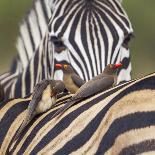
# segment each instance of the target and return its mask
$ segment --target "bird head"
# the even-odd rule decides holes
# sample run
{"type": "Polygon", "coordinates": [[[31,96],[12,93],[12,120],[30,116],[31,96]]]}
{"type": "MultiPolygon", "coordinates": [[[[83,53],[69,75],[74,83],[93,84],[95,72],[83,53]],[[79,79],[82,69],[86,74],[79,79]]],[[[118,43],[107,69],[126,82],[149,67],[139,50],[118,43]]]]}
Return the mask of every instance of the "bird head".
{"type": "Polygon", "coordinates": [[[117,74],[116,73],[118,69],[119,68],[123,65],[120,63],[117,64],[110,64],[106,66],[103,72],[107,74],[111,74],[109,75],[113,74],[117,74]]]}
{"type": "Polygon", "coordinates": [[[74,73],[74,71],[72,67],[70,65],[66,64],[55,64],[55,68],[58,69],[63,69],[61,70],[65,73],[74,73]]]}

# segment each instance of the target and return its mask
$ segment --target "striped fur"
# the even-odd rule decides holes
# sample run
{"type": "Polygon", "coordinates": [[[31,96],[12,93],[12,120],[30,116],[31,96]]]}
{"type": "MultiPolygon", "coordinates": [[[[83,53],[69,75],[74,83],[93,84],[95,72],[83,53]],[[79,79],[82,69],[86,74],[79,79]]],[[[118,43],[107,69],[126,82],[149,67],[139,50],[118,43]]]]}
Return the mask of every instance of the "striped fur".
{"type": "Polygon", "coordinates": [[[51,17],[51,11],[48,4],[48,0],[37,0],[33,1],[33,6],[30,10],[28,14],[24,20],[23,20],[21,25],[20,26],[20,35],[18,36],[17,43],[17,48],[19,55],[20,60],[23,68],[26,68],[34,54],[39,47],[39,46],[47,31],[48,24],[51,17]]]}
{"type": "Polygon", "coordinates": [[[51,79],[53,70],[54,63],[53,65],[54,60],[53,55],[53,54],[50,49],[52,49],[52,47],[50,43],[48,41],[48,34],[46,34],[45,38],[41,42],[39,47],[33,56],[28,65],[18,76],[13,82],[7,89],[6,92],[6,96],[10,97],[8,98],[13,98],[24,97],[29,94],[33,91],[35,85],[43,79],[51,79]]]}
{"type": "Polygon", "coordinates": [[[155,125],[155,73],[154,73],[139,79],[137,79],[115,87],[96,95],[77,104],[70,108],[62,115],[52,118],[55,111],[64,105],[66,98],[60,98],[57,106],[45,113],[36,117],[25,129],[15,144],[11,144],[11,140],[17,130],[21,124],[24,118],[25,111],[28,105],[30,98],[12,100],[7,103],[0,104],[0,126],[1,130],[0,135],[0,148],[1,154],[4,154],[10,150],[11,154],[37,154],[35,153],[44,154],[107,154],[127,154],[150,153],[155,150],[155,131],[154,133],[155,125]]]}
{"type": "Polygon", "coordinates": [[[95,0],[91,1],[85,0],[78,0],[74,1],[70,0],[49,0],[49,6],[47,0],[35,0],[33,7],[26,18],[21,25],[20,30],[20,34],[17,45],[19,53],[16,64],[14,68],[15,72],[11,72],[5,79],[1,81],[5,89],[6,96],[7,98],[20,97],[24,97],[32,92],[34,86],[41,80],[45,78],[49,78],[62,79],[62,71],[54,71],[52,67],[55,62],[64,63],[70,63],[75,70],[81,77],[87,81],[101,72],[107,64],[122,62],[124,66],[118,73],[118,82],[127,81],[131,79],[130,72],[131,72],[130,53],[129,49],[123,45],[127,43],[133,31],[129,19],[118,0],[95,0]],[[61,41],[64,48],[60,53],[56,52],[56,46],[52,39],[54,37],[61,41]],[[43,60],[47,59],[47,62],[41,63],[43,60]],[[47,57],[42,58],[45,52],[47,57]]]}
{"type": "Polygon", "coordinates": [[[52,73],[51,69],[53,65],[51,65],[51,60],[53,63],[53,54],[49,50],[53,47],[48,47],[49,44],[46,42],[48,41],[47,26],[51,17],[51,11],[48,6],[48,0],[34,0],[33,5],[25,19],[23,20],[21,25],[20,28],[20,34],[18,37],[17,42],[17,46],[18,54],[15,58],[11,66],[11,68],[9,72],[1,76],[0,77],[1,84],[3,85],[5,93],[5,98],[24,97],[32,92],[34,86],[41,80],[45,78],[51,78],[52,73]],[[47,52],[47,47],[49,48],[47,52]]]}
{"type": "MultiPolygon", "coordinates": [[[[130,55],[129,49],[124,47],[124,45],[131,36],[133,32],[131,24],[126,14],[118,0],[74,0],[76,1],[68,0],[57,0],[53,1],[51,0],[50,6],[53,13],[52,18],[49,25],[49,32],[51,37],[57,38],[62,41],[66,49],[59,53],[55,51],[55,61],[60,63],[69,62],[77,72],[83,79],[87,81],[98,74],[102,72],[106,65],[112,63],[117,63],[121,61],[123,62],[124,66],[119,72],[118,83],[122,81],[127,81],[131,79],[130,74],[131,70],[130,55]]],[[[55,78],[61,77],[59,76],[62,74],[57,71],[55,74],[55,78]]]]}

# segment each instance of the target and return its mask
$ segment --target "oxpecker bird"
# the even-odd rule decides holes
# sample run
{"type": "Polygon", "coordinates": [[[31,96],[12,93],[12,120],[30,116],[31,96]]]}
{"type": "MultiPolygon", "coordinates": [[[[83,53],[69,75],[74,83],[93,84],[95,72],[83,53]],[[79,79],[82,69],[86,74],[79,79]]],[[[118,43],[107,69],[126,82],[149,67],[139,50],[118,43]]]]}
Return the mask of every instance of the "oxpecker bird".
{"type": "Polygon", "coordinates": [[[66,64],[55,64],[55,67],[58,69],[62,69],[63,73],[63,81],[67,90],[73,94],[75,94],[82,85],[86,83],[85,82],[82,78],[81,79],[79,75],[77,75],[71,66],[66,64]]]}
{"type": "Polygon", "coordinates": [[[121,67],[123,65],[120,63],[118,64],[110,64],[106,66],[103,72],[90,80],[80,87],[77,91],[73,96],[72,98],[68,100],[66,104],[55,113],[53,117],[54,117],[59,114],[64,112],[65,111],[70,107],[76,103],[84,99],[96,94],[100,92],[102,92],[108,89],[117,84],[117,69],[121,67]]]}
{"type": "Polygon", "coordinates": [[[32,96],[32,100],[30,102],[28,106],[28,108],[26,112],[26,116],[23,123],[22,124],[17,133],[15,136],[14,140],[16,140],[20,134],[30,121],[38,114],[45,112],[51,108],[56,102],[57,96],[57,94],[62,93],[64,91],[65,87],[63,82],[58,80],[43,80],[35,86],[32,96]]]}

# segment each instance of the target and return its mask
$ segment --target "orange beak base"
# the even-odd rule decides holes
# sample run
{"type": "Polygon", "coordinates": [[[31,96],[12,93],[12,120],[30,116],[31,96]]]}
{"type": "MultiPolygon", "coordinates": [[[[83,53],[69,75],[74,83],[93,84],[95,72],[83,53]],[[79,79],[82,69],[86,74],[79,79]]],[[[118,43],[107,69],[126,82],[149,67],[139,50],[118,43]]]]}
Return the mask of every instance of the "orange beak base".
{"type": "Polygon", "coordinates": [[[60,64],[55,64],[55,68],[58,69],[62,69],[62,65],[60,64]]]}
{"type": "Polygon", "coordinates": [[[115,67],[116,69],[121,67],[123,65],[120,63],[116,64],[115,63],[115,67]]]}

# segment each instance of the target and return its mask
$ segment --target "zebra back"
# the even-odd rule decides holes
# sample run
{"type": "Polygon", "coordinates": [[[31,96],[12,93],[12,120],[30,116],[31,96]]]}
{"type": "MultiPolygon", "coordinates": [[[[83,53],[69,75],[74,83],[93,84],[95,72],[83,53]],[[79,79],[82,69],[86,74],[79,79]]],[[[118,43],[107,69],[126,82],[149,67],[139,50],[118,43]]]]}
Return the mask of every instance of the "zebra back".
{"type": "Polygon", "coordinates": [[[25,111],[28,105],[30,98],[12,100],[7,103],[1,104],[0,117],[1,119],[0,124],[1,130],[0,135],[1,139],[0,146],[1,154],[5,154],[6,152],[24,154],[35,154],[37,153],[42,154],[46,153],[55,154],[118,154],[132,153],[135,154],[153,151],[155,142],[154,140],[155,134],[154,135],[155,121],[154,122],[155,114],[155,73],[154,73],[147,76],[122,84],[82,101],[71,107],[63,114],[52,118],[53,114],[61,107],[65,104],[67,96],[60,98],[56,107],[54,107],[47,112],[36,117],[32,121],[25,129],[16,142],[12,144],[11,140],[15,134],[24,119],[25,111]]]}

